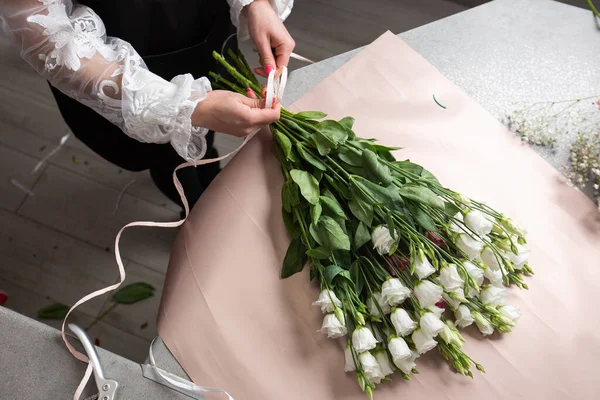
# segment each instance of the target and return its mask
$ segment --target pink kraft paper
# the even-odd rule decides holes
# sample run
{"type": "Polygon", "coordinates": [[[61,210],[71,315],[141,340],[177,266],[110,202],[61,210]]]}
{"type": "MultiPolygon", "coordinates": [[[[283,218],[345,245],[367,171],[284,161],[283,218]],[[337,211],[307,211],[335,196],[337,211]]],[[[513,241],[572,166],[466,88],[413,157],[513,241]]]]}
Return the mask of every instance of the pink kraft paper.
{"type": "MultiPolygon", "coordinates": [[[[564,184],[560,174],[443,76],[432,65],[392,34],[388,32],[292,106],[294,110],[323,110],[336,119],[350,114],[356,118],[355,130],[360,136],[378,138],[385,144],[406,147],[395,154],[400,160],[409,158],[434,172],[443,184],[497,208],[526,226],[535,276],[528,280],[529,292],[511,288],[506,301],[520,307],[523,315],[513,333],[484,339],[473,326],[466,331],[465,352],[486,367],[487,375],[474,370],[475,380],[453,373],[436,350],[417,360],[420,373],[407,383],[399,377],[380,385],[375,392],[376,399],[530,399],[600,399],[600,216],[590,200],[564,184]],[[448,109],[435,105],[432,94],[448,109]]],[[[289,279],[279,280],[279,271],[289,240],[282,222],[280,192],[283,178],[267,131],[250,142],[222,172],[199,201],[181,231],[173,249],[158,322],[160,336],[196,384],[226,389],[236,400],[365,399],[352,373],[344,373],[343,347],[346,340],[334,341],[317,332],[323,319],[319,308],[310,305],[318,295],[318,286],[310,283],[307,269],[289,279]]]]}

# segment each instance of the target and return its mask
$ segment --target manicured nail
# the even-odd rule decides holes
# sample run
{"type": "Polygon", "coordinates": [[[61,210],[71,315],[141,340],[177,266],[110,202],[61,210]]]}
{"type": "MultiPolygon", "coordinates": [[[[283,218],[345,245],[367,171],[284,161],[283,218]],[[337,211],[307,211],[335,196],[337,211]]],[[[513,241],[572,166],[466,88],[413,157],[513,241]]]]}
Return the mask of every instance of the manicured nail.
{"type": "Polygon", "coordinates": [[[253,72],[258,75],[261,75],[261,68],[253,68],[253,72]]]}
{"type": "Polygon", "coordinates": [[[265,70],[268,76],[275,68],[273,66],[269,65],[268,64],[265,68],[265,70]]]}
{"type": "Polygon", "coordinates": [[[7,300],[8,298],[8,297],[7,293],[1,290],[0,291],[0,306],[3,306],[7,300]]]}
{"type": "Polygon", "coordinates": [[[247,93],[251,93],[252,91],[252,89],[251,88],[247,88],[246,91],[247,93]]]}

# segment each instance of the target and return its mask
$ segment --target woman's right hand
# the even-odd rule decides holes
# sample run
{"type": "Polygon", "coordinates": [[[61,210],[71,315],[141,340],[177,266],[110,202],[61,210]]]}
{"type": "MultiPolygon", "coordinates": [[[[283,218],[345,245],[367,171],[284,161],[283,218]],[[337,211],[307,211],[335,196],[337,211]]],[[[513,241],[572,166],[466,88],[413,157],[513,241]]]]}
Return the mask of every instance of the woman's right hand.
{"type": "Polygon", "coordinates": [[[279,120],[281,107],[279,104],[275,104],[272,109],[264,108],[262,99],[250,98],[237,93],[221,90],[216,90],[208,93],[207,97],[198,103],[192,115],[192,125],[207,128],[211,130],[240,137],[246,136],[269,124],[279,120]]]}

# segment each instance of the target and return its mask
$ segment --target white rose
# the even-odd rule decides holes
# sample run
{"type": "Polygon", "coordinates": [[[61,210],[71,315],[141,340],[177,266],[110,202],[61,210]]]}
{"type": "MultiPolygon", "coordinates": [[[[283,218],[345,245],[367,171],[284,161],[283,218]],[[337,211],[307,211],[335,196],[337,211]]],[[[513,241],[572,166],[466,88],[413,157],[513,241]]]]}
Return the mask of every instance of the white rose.
{"type": "Polygon", "coordinates": [[[483,282],[484,276],[484,272],[482,268],[481,268],[469,261],[462,263],[466,270],[469,275],[475,282],[478,286],[481,286],[483,282]]]}
{"type": "Polygon", "coordinates": [[[489,216],[479,211],[473,210],[468,212],[464,218],[465,223],[469,229],[470,229],[481,236],[486,235],[490,233],[493,227],[493,219],[489,216]]]}
{"type": "Polygon", "coordinates": [[[436,271],[427,258],[421,251],[415,262],[415,272],[420,280],[425,279],[436,271]]]}
{"type": "Polygon", "coordinates": [[[379,350],[374,355],[380,367],[382,373],[384,377],[393,374],[394,370],[392,365],[389,360],[389,358],[387,354],[384,350],[379,350]]]}
{"type": "Polygon", "coordinates": [[[348,343],[345,349],[345,364],[344,371],[347,372],[354,371],[355,369],[355,365],[351,347],[349,343],[348,343]]]}
{"type": "Polygon", "coordinates": [[[484,275],[489,281],[493,286],[502,287],[504,286],[503,281],[502,271],[500,269],[496,270],[492,270],[491,268],[486,268],[485,272],[484,270],[484,275]]]}
{"type": "Polygon", "coordinates": [[[499,270],[500,268],[500,263],[501,261],[500,256],[495,254],[494,252],[490,247],[486,246],[483,250],[481,254],[481,258],[487,267],[492,269],[495,270],[499,270]]]}
{"type": "Polygon", "coordinates": [[[518,308],[512,305],[504,305],[498,308],[498,310],[501,315],[506,318],[513,322],[516,322],[520,317],[521,316],[520,311],[518,308]]]}
{"type": "Polygon", "coordinates": [[[329,290],[324,290],[320,292],[320,293],[317,301],[313,302],[312,305],[320,306],[322,313],[329,313],[333,312],[335,308],[334,305],[338,307],[342,307],[342,304],[333,291],[329,290]]]}
{"type": "Polygon", "coordinates": [[[506,254],[507,258],[514,264],[515,269],[520,270],[527,264],[530,252],[530,250],[523,246],[519,244],[515,244],[519,253],[516,255],[511,251],[506,254]]]}
{"type": "Polygon", "coordinates": [[[373,230],[371,235],[371,239],[374,247],[380,255],[387,255],[395,241],[390,234],[389,230],[386,226],[380,225],[373,230]]]}
{"type": "Polygon", "coordinates": [[[506,290],[505,288],[501,287],[492,286],[488,285],[483,288],[480,294],[480,298],[484,305],[489,305],[495,307],[504,304],[504,298],[506,290]]]}
{"type": "Polygon", "coordinates": [[[417,325],[415,321],[411,318],[407,311],[401,308],[397,308],[391,315],[391,320],[394,327],[396,331],[397,335],[404,336],[408,335],[415,329],[417,325]]]}
{"type": "MultiPolygon", "coordinates": [[[[454,309],[458,308],[462,301],[465,301],[464,289],[460,288],[448,293],[444,293],[443,296],[444,301],[448,304],[454,309]]],[[[438,315],[439,318],[442,315],[438,315]]]]}
{"type": "Polygon", "coordinates": [[[455,312],[456,325],[461,328],[464,328],[470,325],[474,322],[474,319],[468,307],[464,305],[460,305],[455,312]]]}
{"type": "Polygon", "coordinates": [[[462,347],[463,343],[460,339],[459,337],[448,325],[444,324],[444,328],[439,334],[439,335],[444,342],[448,344],[455,344],[458,348],[462,347]]]}
{"type": "Polygon", "coordinates": [[[457,289],[463,287],[464,281],[459,274],[456,264],[449,264],[442,267],[440,271],[440,279],[441,283],[447,291],[452,291],[457,289]]]}
{"type": "Polygon", "coordinates": [[[444,328],[444,324],[437,316],[432,313],[425,313],[420,319],[420,329],[428,336],[433,338],[437,336],[444,328]]]}
{"type": "Polygon", "coordinates": [[[424,333],[421,329],[418,329],[413,332],[411,336],[417,350],[421,355],[431,350],[437,346],[437,342],[431,337],[424,333]]]}
{"type": "Polygon", "coordinates": [[[439,318],[441,318],[442,315],[445,310],[444,308],[441,308],[436,305],[434,305],[426,308],[426,310],[428,310],[432,313],[439,318]]]}
{"type": "Polygon", "coordinates": [[[473,315],[476,324],[481,333],[485,336],[491,335],[494,331],[494,327],[492,325],[489,320],[487,320],[484,316],[477,312],[476,311],[473,315]]]}
{"type": "Polygon", "coordinates": [[[369,381],[373,383],[380,383],[383,378],[385,378],[382,372],[379,364],[376,359],[372,354],[367,351],[359,354],[359,360],[362,365],[362,369],[366,376],[369,381]]]}
{"type": "Polygon", "coordinates": [[[384,301],[381,293],[375,291],[367,301],[367,308],[370,315],[377,317],[381,317],[381,311],[385,315],[389,314],[392,308],[384,301]],[[376,306],[379,305],[379,308],[376,306]]]}
{"type": "Polygon", "coordinates": [[[407,359],[411,357],[412,353],[405,340],[401,338],[395,337],[389,341],[388,345],[388,349],[395,363],[398,360],[407,359]]]}
{"type": "Polygon", "coordinates": [[[364,327],[359,327],[353,332],[352,337],[352,343],[354,348],[357,353],[362,353],[366,351],[370,350],[376,347],[377,341],[372,332],[368,328],[364,327]]]}
{"type": "Polygon", "coordinates": [[[415,286],[414,291],[417,298],[421,306],[421,307],[425,308],[429,306],[435,305],[438,301],[442,299],[443,289],[439,286],[429,281],[419,281],[415,286]]]}
{"type": "Polygon", "coordinates": [[[458,212],[453,218],[453,219],[449,225],[449,230],[456,233],[461,234],[467,231],[465,229],[462,224],[464,221],[462,213],[458,212]],[[461,222],[462,223],[458,223],[454,221],[457,220],[461,222]]]}
{"type": "Polygon", "coordinates": [[[347,330],[344,325],[345,321],[341,321],[335,316],[336,315],[332,313],[325,315],[322,326],[319,332],[324,333],[330,338],[336,338],[344,336],[347,334],[347,330]]]}
{"type": "Polygon", "coordinates": [[[463,252],[471,259],[478,259],[480,254],[483,247],[483,243],[480,239],[476,237],[472,237],[468,234],[460,234],[456,242],[456,246],[463,252]]]}
{"type": "Polygon", "coordinates": [[[416,352],[410,352],[412,353],[410,357],[406,359],[402,359],[394,360],[394,364],[404,373],[408,375],[409,374],[411,373],[414,368],[416,368],[416,364],[415,360],[418,358],[419,354],[416,352]]]}
{"type": "Polygon", "coordinates": [[[384,303],[385,302],[391,306],[394,306],[402,303],[405,299],[409,297],[411,293],[409,289],[404,286],[398,278],[392,278],[388,279],[383,283],[381,292],[384,303]]]}

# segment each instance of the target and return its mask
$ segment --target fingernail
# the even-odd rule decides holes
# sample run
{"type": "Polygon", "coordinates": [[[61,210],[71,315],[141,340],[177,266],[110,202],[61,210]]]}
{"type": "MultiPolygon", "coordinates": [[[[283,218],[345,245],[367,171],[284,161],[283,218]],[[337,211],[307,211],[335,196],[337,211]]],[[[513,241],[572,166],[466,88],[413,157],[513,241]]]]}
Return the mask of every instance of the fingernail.
{"type": "Polygon", "coordinates": [[[251,88],[250,88],[246,88],[246,90],[248,93],[253,91],[252,90],[251,88]]]}
{"type": "Polygon", "coordinates": [[[0,306],[3,306],[6,302],[8,298],[8,294],[5,292],[1,290],[0,291],[0,306]]]}
{"type": "Polygon", "coordinates": [[[267,74],[267,75],[271,73],[275,68],[273,66],[269,65],[268,64],[265,68],[265,70],[267,74]]]}
{"type": "Polygon", "coordinates": [[[261,69],[259,68],[253,68],[253,72],[256,74],[260,75],[261,73],[261,69]]]}
{"type": "Polygon", "coordinates": [[[262,106],[263,108],[266,107],[266,99],[262,99],[262,106]]]}

